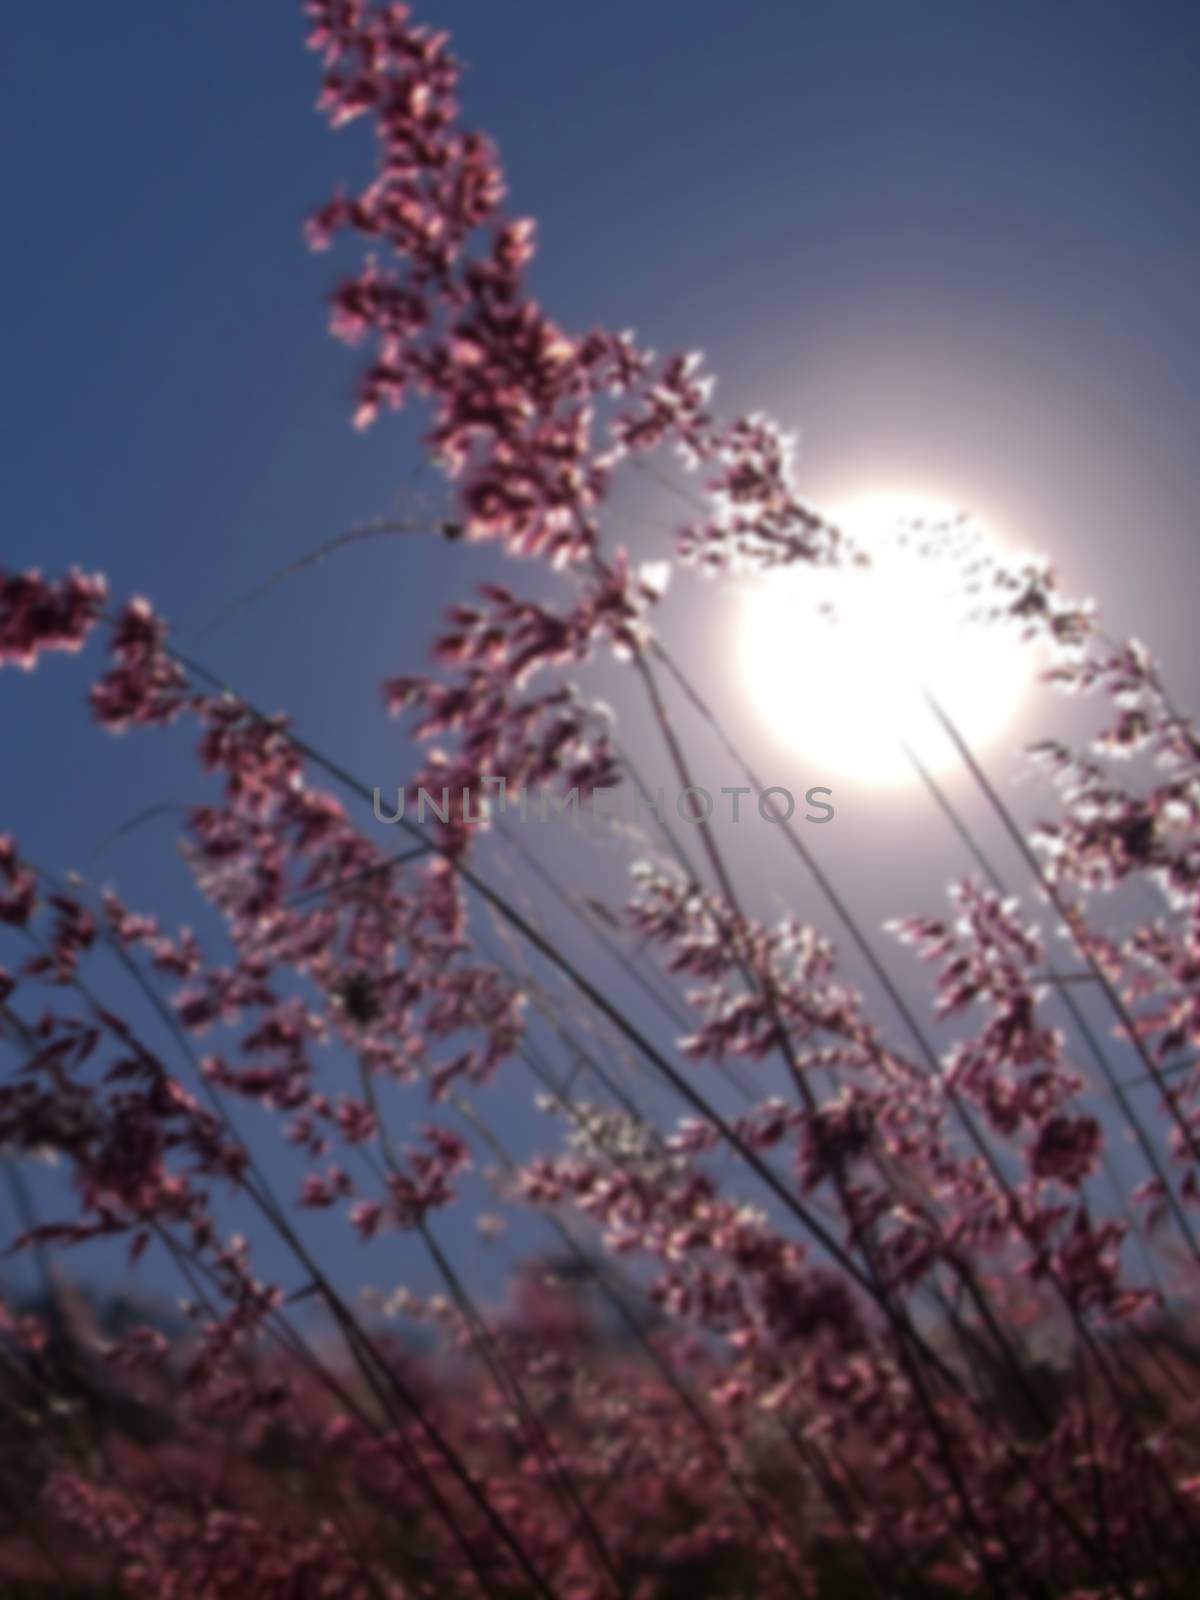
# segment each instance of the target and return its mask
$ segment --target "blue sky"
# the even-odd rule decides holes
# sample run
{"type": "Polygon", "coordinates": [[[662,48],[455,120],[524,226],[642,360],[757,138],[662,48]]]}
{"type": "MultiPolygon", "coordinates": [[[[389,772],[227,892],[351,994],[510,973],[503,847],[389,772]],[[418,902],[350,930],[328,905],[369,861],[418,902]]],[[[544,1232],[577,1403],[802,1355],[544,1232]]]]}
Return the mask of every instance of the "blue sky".
{"type": "MultiPolygon", "coordinates": [[[[603,6],[451,0],[421,9],[452,30],[467,65],[467,117],[500,139],[516,210],[539,218],[538,293],[564,326],[632,326],[657,349],[702,348],[718,373],[721,410],[764,409],[801,434],[801,485],[819,504],[897,484],[935,491],[981,513],[1014,542],[1050,551],[1072,590],[1098,594],[1115,626],[1150,639],[1177,685],[1195,691],[1196,463],[1200,456],[1200,320],[1194,312],[1200,253],[1200,12],[1185,4],[739,0],[614,0],[603,6]]],[[[363,129],[332,136],[313,112],[317,65],[302,49],[298,10],[284,0],[135,1],[117,11],[72,0],[10,17],[0,93],[5,226],[0,559],[7,566],[102,568],[117,595],[146,592],[187,638],[282,563],[350,525],[400,507],[419,462],[420,418],[389,420],[364,437],[348,427],[355,361],[326,338],[324,301],[337,269],[302,247],[301,220],[340,178],[361,182],[371,155],[363,129]]],[[[270,708],[291,709],[314,740],[381,781],[400,775],[398,733],[380,717],[376,683],[418,664],[437,611],[489,565],[478,553],[410,541],[362,547],[300,578],[204,641],[204,658],[270,708]]],[[[195,794],[184,752],[149,739],[115,745],[87,725],[79,666],[53,659],[34,678],[0,677],[3,820],[41,860],[80,867],[108,832],[142,806],[195,794]]],[[[829,847],[842,863],[893,861],[898,909],[911,909],[914,886],[875,807],[844,811],[829,847]]],[[[139,837],[105,858],[129,894],[184,912],[182,873],[139,837]]]]}

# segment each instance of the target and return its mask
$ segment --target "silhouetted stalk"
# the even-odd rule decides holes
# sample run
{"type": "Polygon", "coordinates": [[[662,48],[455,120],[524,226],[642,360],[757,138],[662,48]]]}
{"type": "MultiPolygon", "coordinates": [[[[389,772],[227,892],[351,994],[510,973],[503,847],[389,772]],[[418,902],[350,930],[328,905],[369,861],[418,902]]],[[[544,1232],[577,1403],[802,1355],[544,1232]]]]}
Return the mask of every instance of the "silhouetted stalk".
{"type": "MultiPolygon", "coordinates": [[[[644,1300],[640,1290],[622,1277],[612,1264],[585,1251],[573,1232],[553,1210],[540,1213],[573,1260],[582,1267],[665,1386],[670,1390],[695,1428],[704,1447],[726,1475],[739,1499],[753,1518],[765,1514],[783,1538],[787,1537],[779,1520],[779,1509],[743,1477],[693,1392],[658,1351],[639,1317],[630,1309],[625,1296],[633,1294],[644,1300]]],[[[464,1098],[451,1089],[448,1098],[454,1109],[481,1139],[512,1179],[518,1175],[520,1167],[501,1139],[464,1098]]],[[[799,1596],[807,1593],[792,1564],[773,1543],[768,1546],[780,1563],[788,1587],[799,1596]]],[[[844,1530],[856,1548],[861,1546],[852,1521],[842,1518],[844,1530]]],[[[893,1547],[896,1559],[905,1560],[898,1546],[893,1547]]],[[[869,1551],[863,1550],[864,1559],[869,1559],[869,1551]]]]}
{"type": "MultiPolygon", "coordinates": [[[[524,848],[512,840],[529,866],[539,874],[546,886],[589,932],[598,937],[617,958],[623,955],[583,915],[579,907],[563,892],[556,882],[524,848]]],[[[974,1355],[965,1337],[957,1309],[947,1300],[935,1283],[924,1286],[936,1305],[945,1315],[969,1361],[974,1362],[974,1355]]],[[[653,1126],[594,1062],[587,1058],[587,1063],[614,1095],[637,1116],[641,1125],[654,1135],[653,1126]]],[[[661,997],[658,989],[646,984],[646,991],[658,999],[665,1012],[685,1031],[691,1022],[673,1002],[669,991],[661,997]]],[[[722,1070],[745,1104],[754,1104],[754,1093],[731,1063],[725,1063],[722,1070]]],[[[894,1176],[880,1165],[872,1151],[872,1161],[881,1180],[892,1194],[896,1193],[894,1176]]],[[[991,1315],[986,1303],[976,1296],[975,1300],[985,1318],[991,1315]]],[[[633,963],[628,962],[631,973],[640,975],[633,963]]],[[[549,1080],[544,1071],[539,1076],[547,1084],[549,1080]]],[[[836,1084],[839,1075],[830,1070],[836,1084]]],[[[566,1105],[564,1094],[557,1096],[566,1105]]],[[[1024,1380],[1023,1369],[1019,1376],[1024,1380]]]]}
{"type": "MultiPolygon", "coordinates": [[[[360,1541],[345,1521],[349,1511],[343,1494],[336,1481],[319,1484],[322,1495],[332,1494],[334,1501],[332,1517],[349,1549],[354,1553],[360,1575],[377,1600],[389,1600],[360,1541]]],[[[168,1253],[195,1303],[205,1309],[214,1324],[219,1320],[219,1312],[178,1241],[156,1218],[148,1223],[157,1240],[168,1253]]],[[[247,1378],[254,1376],[252,1364],[244,1352],[235,1347],[234,1354],[247,1378]]],[[[299,1457],[297,1464],[313,1487],[317,1487],[308,1456],[299,1457]]],[[[304,1349],[311,1358],[309,1365],[324,1370],[305,1344],[304,1349]]],[[[312,1431],[308,1429],[308,1443],[315,1443],[312,1431]]]]}
{"type": "MultiPolygon", "coordinates": [[[[480,1583],[485,1594],[503,1600],[493,1581],[493,1576],[462,1528],[461,1521],[414,1449],[404,1439],[400,1421],[386,1443],[429,1502],[480,1583]]],[[[366,1431],[377,1435],[377,1423],[327,1365],[319,1360],[279,1308],[271,1308],[262,1319],[262,1325],[284,1346],[366,1431]]],[[[374,1368],[363,1364],[362,1352],[348,1335],[346,1327],[339,1323],[345,1345],[368,1390],[375,1398],[385,1421],[394,1415],[392,1403],[374,1368]]],[[[213,1270],[203,1257],[175,1238],[154,1218],[147,1223],[172,1254],[187,1260],[199,1276],[212,1280],[213,1270]]]]}
{"type": "MultiPolygon", "coordinates": [[[[1138,1055],[1150,1078],[1159,1089],[1165,1106],[1194,1160],[1200,1165],[1200,1150],[1188,1120],[1181,1113],[1152,1055],[1145,1047],[1136,1023],[1118,992],[1095,958],[1088,940],[1081,938],[1077,916],[1065,903],[1017,824],[954,723],[937,701],[927,693],[925,698],[965,765],[1060,919],[1117,1019],[1125,1037],[1138,1055]]],[[[1200,1262],[1200,1249],[1194,1239],[1189,1239],[1193,1253],[1200,1262]]]]}
{"type": "MultiPolygon", "coordinates": [[[[1078,927],[1026,841],[1024,835],[993,788],[952,720],[928,691],[924,696],[968,769],[996,813],[1067,930],[1095,980],[1099,983],[1127,1034],[1145,1063],[1152,1063],[1123,1004],[1095,960],[1086,942],[1079,938],[1078,927]]],[[[1082,1340],[1087,1344],[1123,1414],[1127,1402],[1104,1354],[1057,1275],[1048,1273],[1082,1340]]],[[[1190,1541],[1196,1544],[1197,1534],[1186,1507],[1153,1451],[1147,1453],[1152,1471],[1159,1475],[1168,1493],[1169,1500],[1190,1541]]],[[[1165,1192],[1181,1222],[1183,1235],[1194,1255],[1200,1260],[1196,1240],[1168,1184],[1165,1192]]],[[[1098,1064],[1124,1113],[1127,1104],[1124,1095],[1102,1052],[1098,1052],[1098,1064]]],[[[1139,1388],[1146,1389],[1140,1376],[1117,1351],[1117,1359],[1139,1388]]],[[[1126,1114],[1135,1133],[1140,1129],[1140,1123],[1131,1111],[1126,1114]]],[[[1170,1108],[1178,1124],[1181,1120],[1172,1100],[1170,1108]]]]}
{"type": "MultiPolygon", "coordinates": [[[[931,1075],[940,1077],[940,1064],[930,1042],[871,945],[826,875],[788,822],[783,822],[784,837],[801,857],[891,1000],[918,1048],[931,1075]]],[[[734,747],[715,716],[699,696],[678,667],[660,646],[656,651],[694,707],[703,715],[759,795],[765,792],[754,771],[734,747]]],[[[991,1150],[961,1098],[952,1085],[946,1085],[947,1099],[977,1150],[984,1159],[1017,1217],[1016,1199],[991,1150]]]]}
{"type": "MultiPolygon", "coordinates": [[[[978,1556],[990,1581],[995,1576],[986,1538],[978,1522],[948,1431],[944,1429],[912,1351],[923,1351],[923,1342],[913,1340],[907,1313],[892,1301],[879,1268],[869,1230],[864,1227],[849,1188],[840,1155],[831,1162],[831,1172],[847,1226],[867,1265],[868,1276],[895,1337],[897,1349],[924,1414],[978,1556]]],[[[794,1085],[810,1115],[816,1111],[816,1101],[796,1059],[769,973],[754,971],[743,953],[736,932],[732,937],[735,959],[750,992],[760,992],[794,1085]]],[[[665,708],[654,675],[640,650],[634,657],[634,665],[648,695],[654,717],[666,745],[682,791],[694,788],[688,763],[665,708]]],[[[701,818],[699,826],[704,847],[724,900],[733,912],[735,930],[748,924],[707,820],[701,818]]],[[[969,1290],[987,1315],[987,1324],[1006,1350],[1007,1341],[968,1273],[969,1290]]],[[[1000,1536],[1012,1560],[1017,1559],[1001,1523],[1000,1536]]],[[[1013,1371],[1023,1377],[1018,1359],[1011,1355],[1013,1371]]],[[[1035,1406],[1037,1397],[1025,1386],[1035,1406]]]]}
{"type": "Polygon", "coordinates": [[[685,1031],[691,1023],[671,990],[647,978],[645,971],[624,951],[600,924],[600,919],[594,914],[588,918],[572,897],[565,893],[553,875],[548,873],[536,856],[525,847],[502,822],[497,822],[497,831],[508,846],[519,855],[523,866],[537,877],[540,882],[604,949],[606,953],[645,996],[674,1024],[685,1031]]]}
{"type": "MultiPolygon", "coordinates": [[[[579,1115],[561,1084],[556,1082],[547,1067],[538,1064],[535,1057],[523,1050],[537,1070],[538,1079],[549,1089],[568,1116],[577,1121],[579,1115]]],[[[894,1336],[904,1341],[904,1350],[901,1356],[902,1364],[908,1366],[907,1349],[913,1333],[905,1313],[894,1308],[889,1301],[884,1313],[892,1326],[894,1336]]],[[[952,1449],[948,1435],[937,1417],[931,1413],[927,1419],[934,1434],[936,1445],[945,1463],[945,1452],[952,1449]]],[[[649,1121],[637,1114],[640,1125],[644,1127],[656,1143],[661,1143],[657,1132],[649,1121]]],[[[917,1341],[917,1347],[923,1359],[928,1359],[929,1352],[923,1341],[917,1341]]],[[[619,1169],[622,1165],[620,1158],[605,1152],[619,1169]]],[[[971,1525],[974,1520],[973,1513],[967,1508],[962,1508],[971,1525]]],[[[805,1454],[805,1463],[811,1466],[811,1459],[805,1454]]],[[[1016,1556],[1009,1545],[1009,1555],[1016,1556]]],[[[981,1559],[987,1564],[981,1548],[981,1559]]],[[[985,1303],[983,1310],[989,1314],[985,1303]]],[[[876,1270],[872,1261],[872,1271],[876,1270]]],[[[881,1285],[878,1292],[883,1293],[881,1285]]]]}
{"type": "MultiPolygon", "coordinates": [[[[784,839],[798,853],[893,1004],[918,1049],[931,1079],[942,1080],[941,1066],[933,1046],[851,911],[788,820],[780,818],[784,839]]],[[[660,645],[654,651],[697,710],[704,716],[761,800],[766,791],[752,768],[734,747],[712,710],[706,705],[679,668],[660,645]]],[[[946,1084],[947,1099],[1016,1215],[1016,1198],[991,1149],[953,1086],[946,1084]]],[[[987,1302],[977,1285],[969,1291],[980,1306],[987,1302]]],[[[873,1054],[877,1064],[885,1072],[888,1066],[876,1050],[873,1054]]],[[[966,1266],[949,1256],[947,1261],[956,1272],[966,1266]]],[[[1021,1371],[1019,1363],[1009,1350],[1009,1360],[1015,1373],[1021,1371]]],[[[1007,1340],[1001,1335],[1001,1350],[1007,1348],[1007,1340]]]]}
{"type": "MultiPolygon", "coordinates": [[[[967,1263],[956,1253],[944,1252],[944,1259],[960,1279],[1000,1352],[1002,1360],[1021,1389],[1035,1416],[1042,1415],[1042,1426],[1048,1429],[1049,1423],[1042,1413],[1039,1399],[1029,1384],[1025,1371],[1006,1334],[995,1317],[986,1296],[967,1263]]],[[[913,1335],[906,1315],[894,1308],[880,1281],[868,1241],[863,1238],[840,1174],[835,1171],[835,1179],[852,1233],[868,1261],[868,1279],[873,1280],[873,1297],[880,1304],[899,1339],[906,1340],[913,1335]]],[[[648,689],[656,718],[676,767],[676,774],[682,789],[692,787],[686,759],[676,739],[647,665],[639,654],[635,659],[648,689]]],[[[730,881],[703,821],[701,826],[713,865],[734,918],[734,929],[746,925],[730,881]]],[[[790,1052],[785,1029],[772,998],[770,1002],[775,1019],[775,1030],[790,1066],[793,1079],[810,1112],[816,1108],[811,1093],[790,1052]]],[[[678,854],[689,881],[694,887],[698,882],[698,875],[670,829],[664,827],[664,833],[674,853],[678,854]]],[[[753,992],[758,984],[739,954],[738,962],[748,988],[753,992]]],[[[648,798],[648,791],[637,772],[626,759],[643,798],[648,798]]],[[[1056,1511],[1060,1511],[1055,1498],[1039,1485],[1038,1490],[1056,1511]]],[[[760,795],[763,789],[743,762],[743,769],[760,795]]],[[[938,1440],[939,1450],[948,1446],[948,1437],[941,1431],[938,1440]]],[[[723,935],[736,943],[737,932],[723,927],[723,935]]],[[[984,1148],[995,1176],[998,1172],[989,1150],[984,1148]]],[[[962,1334],[955,1317],[950,1321],[957,1335],[962,1334]]],[[[917,1347],[924,1354],[928,1353],[923,1341],[917,1339],[917,1347]]],[[[932,1060],[932,1050],[926,1040],[925,1048],[932,1060]]],[[[657,817],[658,808],[650,807],[657,817]]],[[[936,1419],[930,1418],[931,1425],[936,1425],[936,1419]]],[[[960,1114],[967,1117],[964,1106],[960,1114]]],[[[924,1036],[918,1031],[918,1041],[924,1036]]],[[[907,1353],[907,1342],[902,1348],[907,1353]]],[[[1090,1554],[1095,1558],[1095,1547],[1090,1554]]],[[[1077,1536],[1083,1531],[1076,1528],[1077,1536]]]]}
{"type": "MultiPolygon", "coordinates": [[[[518,1375],[509,1369],[491,1337],[481,1313],[433,1233],[426,1218],[418,1218],[416,1232],[471,1331],[472,1340],[484,1366],[521,1417],[569,1518],[573,1512],[585,1539],[620,1597],[629,1594],[628,1583],[621,1573],[572,1476],[530,1400],[518,1375]]],[[[375,1115],[386,1165],[395,1177],[403,1174],[366,1067],[360,1060],[359,1077],[365,1097],[375,1115]]]]}
{"type": "MultiPolygon", "coordinates": [[[[1152,1172],[1162,1185],[1172,1212],[1186,1239],[1193,1241],[1190,1225],[1174,1192],[1147,1131],[1123,1093],[1122,1087],[1097,1038],[1071,991],[1070,984],[1082,978],[1093,982],[1091,974],[1060,975],[1052,966],[1044,976],[1044,981],[1056,985],[1059,998],[1083,1040],[1087,1049],[1135,1136],[1152,1172]]],[[[1007,896],[1008,890],[997,870],[915,750],[904,744],[905,753],[940,811],[997,893],[1007,896]]],[[[1158,1274],[1136,1219],[1129,1206],[1105,1150],[1104,1165],[1112,1194],[1139,1245],[1151,1279],[1159,1287],[1158,1274]]]]}

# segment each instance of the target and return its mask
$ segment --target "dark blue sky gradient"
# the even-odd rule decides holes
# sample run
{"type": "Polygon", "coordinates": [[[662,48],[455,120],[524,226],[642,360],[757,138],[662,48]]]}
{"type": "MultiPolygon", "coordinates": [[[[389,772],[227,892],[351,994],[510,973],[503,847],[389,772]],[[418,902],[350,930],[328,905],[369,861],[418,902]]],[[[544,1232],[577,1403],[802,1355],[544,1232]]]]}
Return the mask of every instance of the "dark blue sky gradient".
{"type": "MultiPolygon", "coordinates": [[[[1115,627],[1149,639],[1175,682],[1194,692],[1200,371],[1200,10],[1185,4],[754,0],[614,0],[607,5],[449,0],[422,13],[451,29],[470,70],[463,88],[469,121],[499,138],[516,210],[539,218],[538,293],[564,327],[632,327],[657,349],[702,348],[719,375],[720,410],[764,409],[801,434],[801,486],[819,504],[889,486],[929,489],[982,513],[1011,541],[1051,551],[1074,592],[1096,593],[1115,627]]],[[[3,204],[3,565],[102,568],[116,596],[144,591],[188,639],[228,603],[299,553],[353,524],[402,507],[419,460],[420,416],[389,419],[364,437],[348,427],[356,360],[327,339],[324,302],[337,262],[305,253],[300,224],[341,178],[360,185],[372,159],[364,127],[333,137],[312,110],[318,65],[302,49],[298,9],[283,0],[138,0],[117,10],[74,1],[18,8],[0,70],[3,204]]],[[[414,540],[360,547],[297,579],[205,640],[196,652],[270,709],[290,709],[310,736],[373,781],[399,781],[403,747],[379,711],[378,681],[418,666],[438,608],[499,564],[494,554],[414,540]]],[[[88,725],[78,664],[51,658],[34,678],[0,676],[1,820],[45,864],[83,866],[107,833],[142,807],[197,795],[186,747],[168,737],[111,742],[88,725]]],[[[882,826],[878,799],[843,808],[822,846],[860,883],[869,909],[934,909],[919,876],[931,855],[882,826]]],[[[150,824],[103,861],[131,899],[195,917],[182,871],[150,824]]],[[[720,660],[722,624],[711,599],[675,614],[676,639],[720,660]]]]}

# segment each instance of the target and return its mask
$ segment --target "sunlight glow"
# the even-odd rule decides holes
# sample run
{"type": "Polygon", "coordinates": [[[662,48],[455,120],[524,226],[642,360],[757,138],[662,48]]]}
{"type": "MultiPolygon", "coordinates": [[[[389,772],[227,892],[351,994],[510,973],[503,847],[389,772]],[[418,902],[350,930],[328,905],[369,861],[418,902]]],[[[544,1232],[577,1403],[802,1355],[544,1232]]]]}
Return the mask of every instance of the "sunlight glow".
{"type": "Polygon", "coordinates": [[[933,773],[948,770],[959,760],[925,700],[926,687],[951,716],[975,750],[994,738],[1014,714],[1032,677],[1032,652],[1003,630],[970,618],[978,600],[964,596],[963,548],[998,550],[976,525],[966,525],[949,506],[928,497],[888,493],[855,500],[835,508],[829,515],[870,558],[871,567],[846,570],[793,567],[765,578],[743,594],[739,644],[740,665],[751,700],[773,732],[803,753],[817,773],[869,784],[896,785],[919,781],[902,747],[906,742],[933,773]]]}

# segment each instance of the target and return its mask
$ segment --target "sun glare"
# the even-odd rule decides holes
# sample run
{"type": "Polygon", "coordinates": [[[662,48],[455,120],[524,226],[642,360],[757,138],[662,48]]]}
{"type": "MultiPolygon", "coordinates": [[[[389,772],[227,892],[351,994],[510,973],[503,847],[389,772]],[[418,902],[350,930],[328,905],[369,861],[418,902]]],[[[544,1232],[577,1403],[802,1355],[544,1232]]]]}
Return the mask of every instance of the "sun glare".
{"type": "Polygon", "coordinates": [[[996,553],[998,546],[973,524],[968,530],[950,507],[931,498],[889,494],[852,501],[833,510],[831,517],[869,558],[869,567],[848,569],[788,568],[744,592],[740,622],[740,661],[750,698],[773,732],[803,753],[817,773],[870,784],[901,785],[917,778],[903,746],[908,745],[934,773],[951,767],[959,758],[927,703],[927,690],[948,713],[976,750],[996,736],[1016,711],[1031,678],[1030,651],[1007,633],[970,615],[978,601],[964,595],[964,549],[996,553]]]}

